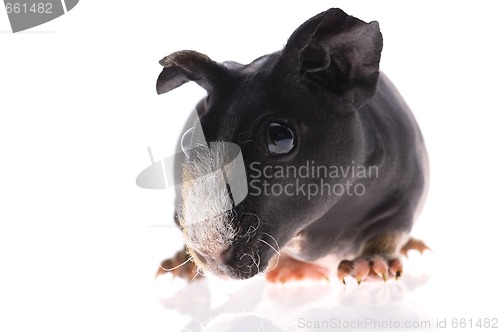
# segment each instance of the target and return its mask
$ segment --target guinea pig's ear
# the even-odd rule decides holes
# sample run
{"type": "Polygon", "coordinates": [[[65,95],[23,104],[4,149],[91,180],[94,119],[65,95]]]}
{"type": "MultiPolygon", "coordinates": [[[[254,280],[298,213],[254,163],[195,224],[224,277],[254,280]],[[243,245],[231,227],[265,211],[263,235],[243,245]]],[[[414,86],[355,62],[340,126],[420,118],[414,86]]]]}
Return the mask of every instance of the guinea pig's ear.
{"type": "Polygon", "coordinates": [[[298,70],[302,78],[325,87],[350,102],[355,109],[365,104],[375,93],[379,75],[379,64],[383,42],[379,27],[378,22],[367,23],[348,15],[340,9],[332,8],[310,19],[300,26],[290,37],[283,51],[283,59],[285,63],[290,65],[289,70],[298,70]]]}
{"type": "Polygon", "coordinates": [[[226,76],[228,76],[228,69],[224,66],[212,60],[207,56],[198,52],[185,50],[173,53],[158,61],[164,68],[158,78],[156,88],[158,94],[162,94],[174,89],[189,81],[194,81],[210,93],[217,85],[223,83],[226,76]]]}

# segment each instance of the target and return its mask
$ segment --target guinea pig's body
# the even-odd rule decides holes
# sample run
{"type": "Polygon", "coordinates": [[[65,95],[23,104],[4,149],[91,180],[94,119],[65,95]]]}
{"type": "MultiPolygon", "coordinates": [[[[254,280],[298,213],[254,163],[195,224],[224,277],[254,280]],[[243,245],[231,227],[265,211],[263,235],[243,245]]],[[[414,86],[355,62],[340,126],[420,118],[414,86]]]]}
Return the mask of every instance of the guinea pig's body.
{"type": "Polygon", "coordinates": [[[192,276],[193,265],[217,275],[243,279],[267,270],[270,281],[328,277],[330,266],[319,266],[313,263],[331,255],[343,258],[337,269],[339,279],[351,274],[356,279],[400,277],[402,270],[399,253],[412,248],[425,249],[423,243],[410,239],[409,234],[425,198],[428,176],[427,156],[421,134],[411,112],[393,85],[378,69],[382,47],[382,37],[376,22],[366,23],[347,15],[339,9],[331,9],[310,19],[295,31],[282,51],[264,56],[245,66],[233,62],[217,63],[199,53],[191,51],[176,52],[159,62],[165,67],[157,82],[158,93],[164,93],[190,80],[195,81],[207,90],[208,96],[199,103],[185,128],[192,128],[180,144],[191,147],[194,152],[179,163],[176,183],[183,182],[176,204],[176,221],[183,232],[188,254],[178,254],[175,259],[162,262],[162,272],[191,257],[194,261],[177,270],[177,275],[192,276]],[[238,145],[243,164],[234,163],[235,157],[227,157],[227,143],[238,145]],[[240,168],[244,168],[244,188],[234,181],[240,168]]]}

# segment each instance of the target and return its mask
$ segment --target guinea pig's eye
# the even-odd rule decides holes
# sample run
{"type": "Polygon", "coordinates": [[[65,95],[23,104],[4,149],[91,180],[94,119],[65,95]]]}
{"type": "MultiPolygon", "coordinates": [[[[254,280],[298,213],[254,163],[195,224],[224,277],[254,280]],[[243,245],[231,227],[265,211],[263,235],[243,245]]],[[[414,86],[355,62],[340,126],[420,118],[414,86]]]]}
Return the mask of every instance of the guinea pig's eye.
{"type": "Polygon", "coordinates": [[[269,151],[274,155],[283,155],[289,153],[293,148],[295,144],[295,136],[292,130],[288,127],[282,124],[276,122],[272,122],[268,125],[267,132],[267,143],[269,151]]]}

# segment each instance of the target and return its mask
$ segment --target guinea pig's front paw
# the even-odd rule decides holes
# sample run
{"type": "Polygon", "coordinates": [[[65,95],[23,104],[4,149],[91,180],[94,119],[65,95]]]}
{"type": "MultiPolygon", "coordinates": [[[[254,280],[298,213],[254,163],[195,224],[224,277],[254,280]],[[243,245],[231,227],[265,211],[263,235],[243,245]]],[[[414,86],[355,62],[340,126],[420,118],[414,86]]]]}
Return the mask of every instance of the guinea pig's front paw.
{"type": "Polygon", "coordinates": [[[320,266],[295,259],[287,255],[282,253],[275,267],[266,273],[267,280],[271,282],[279,282],[284,283],[292,281],[309,280],[329,280],[329,270],[320,266]]]}
{"type": "Polygon", "coordinates": [[[173,277],[179,277],[190,280],[203,277],[199,272],[199,271],[192,259],[186,251],[187,250],[179,250],[172,258],[166,259],[160,263],[156,276],[162,275],[167,273],[171,273],[173,277]]]}
{"type": "Polygon", "coordinates": [[[345,277],[351,275],[359,285],[362,281],[375,280],[381,280],[385,281],[391,278],[399,279],[401,277],[403,270],[403,265],[400,259],[391,257],[384,255],[374,254],[376,255],[364,255],[352,260],[344,260],[340,262],[337,271],[338,278],[345,284],[345,277]]]}

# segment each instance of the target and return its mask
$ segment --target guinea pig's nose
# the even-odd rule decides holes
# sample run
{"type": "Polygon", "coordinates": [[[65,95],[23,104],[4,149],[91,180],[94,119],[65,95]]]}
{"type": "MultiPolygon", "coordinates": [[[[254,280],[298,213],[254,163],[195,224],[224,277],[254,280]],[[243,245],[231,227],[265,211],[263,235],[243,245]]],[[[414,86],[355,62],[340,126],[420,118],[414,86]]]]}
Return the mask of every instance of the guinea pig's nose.
{"type": "Polygon", "coordinates": [[[194,253],[199,260],[204,264],[208,264],[208,261],[215,261],[220,264],[226,264],[230,262],[233,258],[235,251],[234,246],[229,246],[221,251],[213,257],[208,258],[197,250],[194,250],[194,253]]]}
{"type": "Polygon", "coordinates": [[[219,263],[226,264],[230,262],[233,258],[235,253],[235,247],[233,246],[229,246],[221,251],[217,259],[216,259],[219,263]]]}

